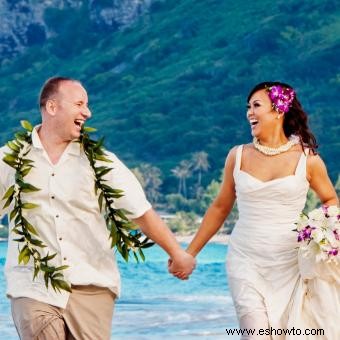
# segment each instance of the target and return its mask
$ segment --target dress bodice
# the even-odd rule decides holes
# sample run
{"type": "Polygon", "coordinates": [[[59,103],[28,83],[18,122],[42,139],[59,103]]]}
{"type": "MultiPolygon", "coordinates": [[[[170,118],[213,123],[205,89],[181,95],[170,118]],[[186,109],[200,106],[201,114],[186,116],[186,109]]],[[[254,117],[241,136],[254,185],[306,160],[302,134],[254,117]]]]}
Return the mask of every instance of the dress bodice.
{"type": "Polygon", "coordinates": [[[287,176],[267,181],[260,180],[245,171],[241,170],[241,161],[243,145],[237,148],[235,167],[233,172],[236,189],[236,195],[240,221],[254,222],[259,221],[263,224],[272,223],[285,224],[294,223],[305,205],[307,192],[309,187],[309,183],[306,178],[306,154],[302,152],[294,174],[287,176]]]}

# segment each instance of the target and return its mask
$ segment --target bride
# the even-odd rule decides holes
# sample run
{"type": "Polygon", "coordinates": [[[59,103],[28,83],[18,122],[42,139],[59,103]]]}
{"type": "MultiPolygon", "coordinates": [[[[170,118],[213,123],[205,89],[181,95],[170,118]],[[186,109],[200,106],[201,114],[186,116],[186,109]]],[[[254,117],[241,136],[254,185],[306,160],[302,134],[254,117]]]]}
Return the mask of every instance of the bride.
{"type": "MultiPolygon", "coordinates": [[[[324,329],[324,336],[312,336],[311,339],[338,340],[340,335],[340,322],[336,321],[340,314],[340,271],[334,272],[336,280],[326,281],[323,276],[303,275],[304,264],[299,267],[296,233],[292,232],[306,201],[306,197],[309,187],[314,190],[324,206],[339,205],[335,190],[329,178],[324,163],[316,151],[316,141],[307,124],[307,117],[292,87],[286,84],[277,82],[267,82],[255,85],[248,97],[247,117],[253,138],[253,143],[233,147],[226,158],[223,181],[219,193],[205,214],[202,224],[186,251],[195,256],[219,229],[231,210],[236,199],[239,212],[239,218],[231,235],[227,259],[227,268],[229,284],[240,326],[243,331],[242,339],[309,339],[304,333],[307,327],[324,329]],[[302,329],[296,338],[292,332],[298,328],[302,329]],[[291,331],[291,335],[284,335],[286,330],[291,331]],[[327,314],[323,316],[322,307],[327,314]],[[255,330],[252,336],[250,330],[255,330]]],[[[182,279],[188,278],[183,274],[175,271],[174,275],[182,279]]]]}

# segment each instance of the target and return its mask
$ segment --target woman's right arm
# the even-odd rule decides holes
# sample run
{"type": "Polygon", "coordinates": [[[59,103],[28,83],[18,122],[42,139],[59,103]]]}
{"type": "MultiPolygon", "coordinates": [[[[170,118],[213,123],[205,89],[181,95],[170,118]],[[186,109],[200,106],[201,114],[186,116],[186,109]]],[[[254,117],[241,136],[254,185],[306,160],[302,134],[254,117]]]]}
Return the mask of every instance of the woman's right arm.
{"type": "Polygon", "coordinates": [[[195,257],[205,245],[220,228],[232,209],[236,198],[235,191],[235,185],[233,176],[233,172],[235,164],[237,147],[234,147],[229,153],[226,160],[224,171],[223,179],[220,190],[217,196],[206,212],[203,219],[200,227],[195,236],[187,248],[187,252],[195,257]]]}

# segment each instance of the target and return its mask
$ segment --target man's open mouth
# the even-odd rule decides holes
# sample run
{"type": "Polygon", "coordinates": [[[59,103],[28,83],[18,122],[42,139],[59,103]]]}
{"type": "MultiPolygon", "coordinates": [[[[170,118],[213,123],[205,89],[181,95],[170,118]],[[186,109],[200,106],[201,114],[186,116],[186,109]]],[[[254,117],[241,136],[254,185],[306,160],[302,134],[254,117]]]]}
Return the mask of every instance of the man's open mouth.
{"type": "Polygon", "coordinates": [[[84,125],[85,121],[80,119],[75,119],[77,120],[74,120],[75,125],[79,127],[80,128],[84,125]]]}

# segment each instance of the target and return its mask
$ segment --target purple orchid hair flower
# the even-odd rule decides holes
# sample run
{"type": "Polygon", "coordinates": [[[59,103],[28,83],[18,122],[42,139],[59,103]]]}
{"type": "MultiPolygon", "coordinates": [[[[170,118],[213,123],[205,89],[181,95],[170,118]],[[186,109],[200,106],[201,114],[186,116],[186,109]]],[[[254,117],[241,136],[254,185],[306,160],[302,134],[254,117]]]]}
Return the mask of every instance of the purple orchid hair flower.
{"type": "Polygon", "coordinates": [[[272,103],[274,109],[278,112],[280,112],[287,113],[292,105],[295,96],[295,92],[293,89],[289,88],[283,87],[280,85],[276,85],[267,88],[268,93],[272,103]]]}

